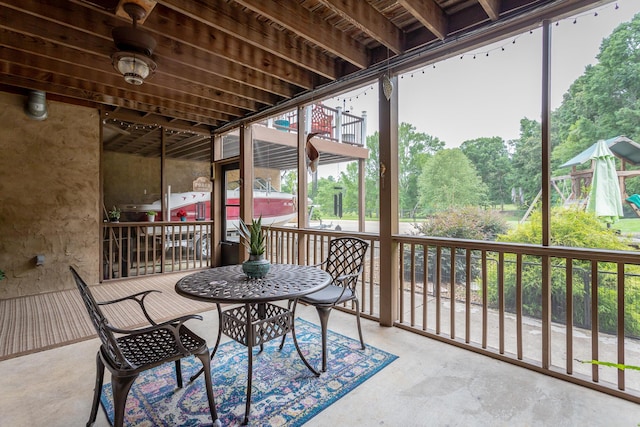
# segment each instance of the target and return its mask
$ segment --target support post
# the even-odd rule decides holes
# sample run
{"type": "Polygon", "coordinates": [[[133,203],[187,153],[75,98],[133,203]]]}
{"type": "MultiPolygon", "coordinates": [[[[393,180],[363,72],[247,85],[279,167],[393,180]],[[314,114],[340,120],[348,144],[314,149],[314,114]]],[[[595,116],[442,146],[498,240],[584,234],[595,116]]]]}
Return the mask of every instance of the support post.
{"type": "MultiPolygon", "coordinates": [[[[244,125],[240,127],[240,134],[239,138],[240,144],[240,168],[239,172],[240,180],[240,213],[239,217],[246,223],[250,223],[253,218],[253,182],[254,178],[253,157],[253,148],[251,127],[244,125]]],[[[242,262],[248,259],[248,253],[242,244],[238,246],[239,253],[238,260],[242,262]]]]}
{"type": "Polygon", "coordinates": [[[212,229],[211,249],[212,253],[211,262],[212,267],[221,265],[222,260],[222,256],[220,248],[220,243],[223,239],[222,232],[220,225],[224,219],[223,216],[222,205],[223,195],[225,190],[222,186],[224,179],[222,179],[222,169],[219,163],[215,161],[222,158],[222,154],[223,137],[220,135],[212,135],[212,142],[211,167],[211,177],[213,190],[211,196],[211,201],[210,205],[211,209],[210,216],[213,222],[212,229]]]}
{"type": "MultiPolygon", "coordinates": [[[[541,161],[542,177],[542,245],[547,248],[550,244],[550,219],[551,215],[550,186],[551,181],[550,164],[551,143],[550,130],[550,107],[551,87],[550,83],[551,73],[551,25],[549,20],[544,20],[542,30],[542,62],[541,133],[542,144],[541,161]]],[[[543,255],[541,260],[542,264],[542,363],[543,369],[549,369],[551,365],[551,270],[550,259],[548,255],[543,255]]]]}
{"type": "MultiPolygon", "coordinates": [[[[298,224],[298,228],[307,228],[310,219],[308,213],[309,213],[308,200],[308,181],[307,176],[306,137],[307,133],[302,130],[308,128],[307,123],[309,122],[305,107],[299,106],[297,110],[298,120],[298,133],[297,137],[298,153],[298,173],[297,180],[298,192],[297,190],[298,198],[297,202],[298,208],[297,216],[298,224]]],[[[307,239],[306,234],[298,233],[298,244],[297,249],[298,257],[297,261],[299,265],[305,265],[307,261],[306,243],[307,239]]]]}
{"type": "Polygon", "coordinates": [[[358,162],[358,211],[359,215],[358,228],[359,232],[365,232],[365,226],[366,204],[365,197],[366,175],[366,164],[364,159],[359,159],[358,162]]]}
{"type": "Polygon", "coordinates": [[[383,92],[383,79],[379,78],[379,91],[378,95],[379,103],[379,181],[380,241],[379,256],[380,274],[380,322],[382,326],[392,326],[397,319],[399,291],[399,268],[398,245],[392,241],[392,235],[398,233],[398,79],[394,75],[391,79],[394,89],[388,102],[383,92]]]}

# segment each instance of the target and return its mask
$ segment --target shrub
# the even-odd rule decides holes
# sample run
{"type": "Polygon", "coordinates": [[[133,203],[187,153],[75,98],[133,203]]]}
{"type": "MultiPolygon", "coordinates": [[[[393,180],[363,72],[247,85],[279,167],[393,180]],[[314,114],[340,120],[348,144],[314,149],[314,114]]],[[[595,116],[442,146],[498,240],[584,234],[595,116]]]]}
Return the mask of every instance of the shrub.
{"type": "Polygon", "coordinates": [[[313,210],[312,208],[311,214],[309,219],[312,220],[320,220],[325,216],[326,216],[322,210],[322,208],[318,206],[314,206],[313,210]]]}
{"type": "MultiPolygon", "coordinates": [[[[591,213],[574,209],[557,208],[551,211],[551,241],[553,245],[562,246],[597,248],[613,250],[633,250],[626,243],[626,239],[617,235],[615,231],[607,228],[591,213]]],[[[573,295],[567,296],[566,289],[566,263],[564,259],[551,259],[551,288],[552,320],[561,323],[566,321],[566,303],[568,297],[573,298],[573,321],[576,326],[591,328],[591,288],[594,281],[591,275],[590,261],[573,260],[573,295]]],[[[598,300],[599,330],[615,334],[617,314],[616,265],[609,263],[598,263],[598,300]]],[[[539,257],[524,256],[522,270],[522,314],[541,319],[542,303],[542,265],[539,257]]],[[[498,238],[498,241],[537,244],[541,244],[542,232],[542,224],[541,215],[538,211],[531,216],[531,221],[521,225],[498,238]]],[[[504,284],[505,310],[512,312],[516,312],[516,263],[514,255],[505,255],[504,284]]],[[[635,308],[640,300],[640,285],[635,277],[627,276],[625,280],[625,306],[635,308]]],[[[625,315],[625,327],[627,335],[640,336],[640,315],[627,308],[625,315]]],[[[493,267],[489,274],[488,300],[491,306],[498,307],[497,273],[493,267]]],[[[638,267],[628,266],[625,273],[638,273],[638,267]]]]}
{"type": "MultiPolygon", "coordinates": [[[[551,212],[551,245],[560,246],[607,249],[614,250],[628,250],[632,249],[627,243],[626,239],[616,234],[615,230],[609,229],[599,221],[593,213],[576,209],[554,208],[551,212]]],[[[542,213],[538,211],[532,214],[529,222],[519,224],[517,228],[499,236],[498,240],[502,242],[512,242],[536,244],[542,244],[542,213]]]]}
{"type": "Polygon", "coordinates": [[[433,215],[424,223],[414,225],[418,233],[425,236],[444,237],[490,241],[495,240],[498,235],[505,232],[508,228],[506,223],[498,211],[484,209],[476,207],[465,207],[438,212],[433,215]]]}
{"type": "MultiPolygon", "coordinates": [[[[506,231],[508,227],[502,216],[496,211],[483,209],[475,207],[463,207],[439,212],[431,216],[424,224],[414,224],[418,234],[433,237],[443,237],[486,241],[495,240],[498,234],[506,231]]],[[[441,281],[446,282],[451,282],[451,250],[444,247],[441,252],[441,281]]],[[[457,250],[455,265],[456,283],[462,283],[466,282],[466,262],[464,250],[457,250]]],[[[428,248],[427,254],[428,260],[428,280],[435,281],[436,253],[435,248],[428,248]]],[[[415,260],[416,278],[420,280],[423,269],[424,250],[416,250],[415,260]]],[[[410,250],[406,249],[404,255],[404,264],[405,272],[410,273],[410,250]]],[[[479,272],[479,263],[473,263],[471,267],[472,276],[476,276],[479,272]]]]}

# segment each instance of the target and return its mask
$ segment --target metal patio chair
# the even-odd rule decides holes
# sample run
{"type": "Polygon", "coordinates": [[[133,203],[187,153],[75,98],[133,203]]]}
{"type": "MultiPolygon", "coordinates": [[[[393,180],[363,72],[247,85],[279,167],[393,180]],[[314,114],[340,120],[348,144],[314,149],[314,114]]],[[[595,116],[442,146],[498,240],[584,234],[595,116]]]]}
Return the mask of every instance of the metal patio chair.
{"type": "Polygon", "coordinates": [[[150,293],[159,291],[149,290],[114,300],[97,303],[87,285],[74,268],[70,267],[72,273],[93,324],[102,343],[96,357],[97,367],[93,401],[90,418],[86,426],[90,426],[95,422],[102,388],[105,366],[110,370],[112,384],[114,408],[114,426],[119,427],[123,425],[125,405],[130,388],[140,373],[168,362],[175,362],[177,384],[180,389],[183,383],[180,362],[182,358],[194,355],[200,359],[204,369],[207,398],[214,426],[220,426],[215,404],[210,371],[210,356],[206,341],[184,326],[184,322],[190,319],[203,320],[201,316],[192,315],[184,316],[158,324],[150,317],[144,304],[144,300],[150,293]],[[122,302],[126,300],[133,300],[139,305],[150,326],[132,330],[117,328],[110,325],[99,306],[122,302]]]}
{"type": "Polygon", "coordinates": [[[327,259],[323,262],[315,266],[322,268],[331,275],[332,281],[329,286],[317,292],[300,297],[299,301],[316,307],[320,319],[322,339],[322,372],[326,372],[327,360],[327,328],[329,316],[332,308],[337,305],[354,300],[358,331],[362,349],[365,349],[361,327],[359,302],[357,294],[357,285],[359,277],[362,274],[365,254],[369,245],[366,241],[353,237],[341,237],[330,241],[327,259]]]}

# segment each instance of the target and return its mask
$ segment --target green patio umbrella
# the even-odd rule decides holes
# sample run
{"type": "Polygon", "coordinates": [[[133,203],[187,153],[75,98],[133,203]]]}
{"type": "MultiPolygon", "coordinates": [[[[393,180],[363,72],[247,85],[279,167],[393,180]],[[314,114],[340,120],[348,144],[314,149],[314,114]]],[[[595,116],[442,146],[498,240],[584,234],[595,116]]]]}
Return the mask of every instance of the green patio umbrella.
{"type": "Polygon", "coordinates": [[[589,198],[586,209],[593,212],[607,223],[611,223],[623,216],[622,199],[620,191],[614,156],[603,139],[598,142],[591,159],[594,159],[594,169],[589,198]]]}

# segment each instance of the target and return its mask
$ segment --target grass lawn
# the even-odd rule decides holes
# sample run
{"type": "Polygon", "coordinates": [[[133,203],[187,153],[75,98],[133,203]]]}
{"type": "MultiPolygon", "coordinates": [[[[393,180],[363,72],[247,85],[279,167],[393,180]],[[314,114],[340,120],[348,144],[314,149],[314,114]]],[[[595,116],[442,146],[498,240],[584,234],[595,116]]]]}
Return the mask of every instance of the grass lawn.
{"type": "Polygon", "coordinates": [[[640,233],[640,218],[623,218],[611,225],[613,229],[617,229],[626,234],[629,233],[640,233]]]}

